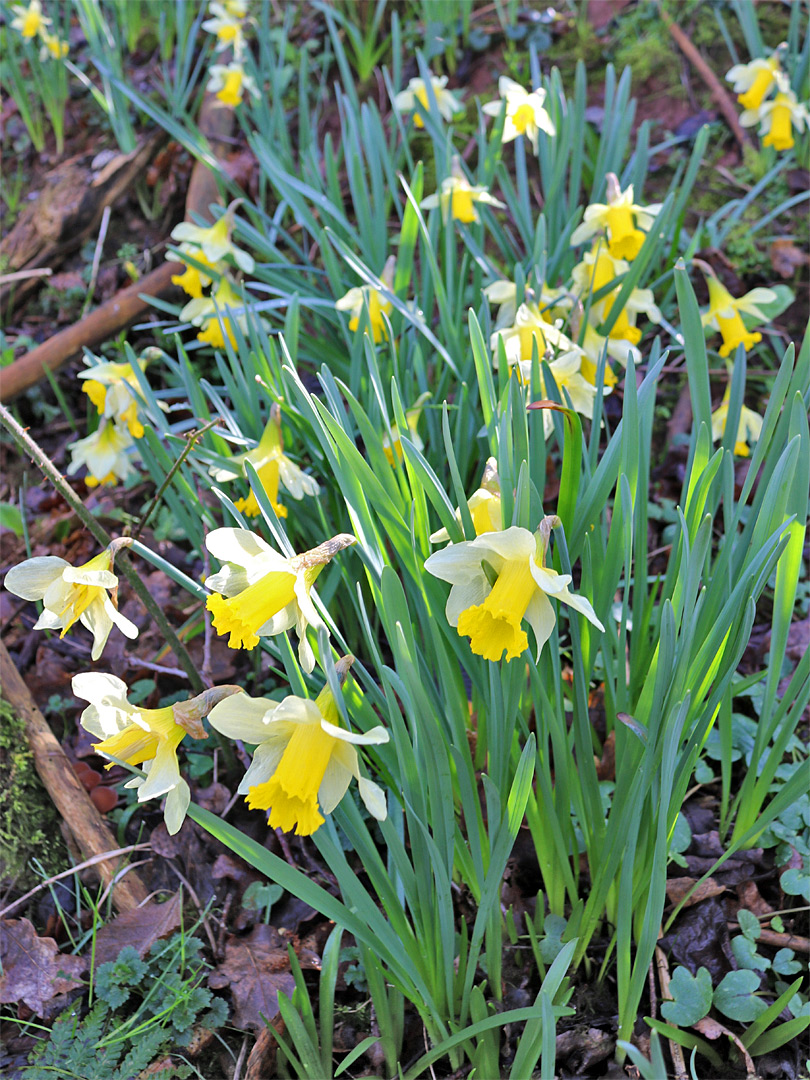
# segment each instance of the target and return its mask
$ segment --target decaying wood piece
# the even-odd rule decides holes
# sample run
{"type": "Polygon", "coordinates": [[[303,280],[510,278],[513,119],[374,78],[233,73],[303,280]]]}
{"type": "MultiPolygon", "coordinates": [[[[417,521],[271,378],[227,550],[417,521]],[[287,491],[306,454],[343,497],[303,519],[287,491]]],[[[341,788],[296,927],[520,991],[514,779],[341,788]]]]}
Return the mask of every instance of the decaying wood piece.
{"type": "MultiPolygon", "coordinates": [[[[47,369],[53,372],[82,352],[84,346],[91,348],[114,336],[139,318],[150,307],[140,296],[162,296],[173,291],[179,292],[171,283],[171,276],[179,272],[178,264],[166,262],[135,284],[124,289],[79,322],[57,334],[11,364],[0,372],[0,401],[7,402],[39,381],[47,369]]],[[[186,219],[191,220],[192,212],[211,221],[209,206],[220,197],[216,175],[204,162],[198,161],[193,168],[186,200],[186,219]]],[[[200,112],[199,128],[208,139],[214,156],[222,156],[228,147],[224,141],[233,128],[233,110],[221,107],[213,94],[207,94],[200,112]]],[[[104,202],[98,202],[98,218],[103,211],[104,202]]]]}
{"type": "MultiPolygon", "coordinates": [[[[0,244],[0,262],[12,271],[25,271],[35,267],[46,267],[80,245],[84,238],[97,229],[105,207],[114,205],[132,186],[136,178],[143,173],[163,136],[155,133],[129,154],[118,154],[94,174],[90,167],[91,155],[82,154],[61,163],[46,176],[46,184],[35,200],[26,204],[17,222],[0,244]]],[[[14,298],[15,304],[37,283],[35,278],[17,285],[14,298]]],[[[0,304],[5,302],[10,288],[0,286],[0,304]]]]}
{"type": "MultiPolygon", "coordinates": [[[[0,683],[4,697],[24,720],[27,738],[33,754],[36,769],[51,798],[86,859],[118,848],[114,837],[76,775],[69,760],[34,701],[27,686],[15,666],[4,644],[0,640],[0,683]]],[[[112,901],[119,912],[132,910],[147,898],[147,890],[133,869],[113,886],[112,901]]],[[[108,859],[98,863],[97,870],[106,886],[124,866],[122,860],[108,859]]]]}
{"type": "Polygon", "coordinates": [[[36,383],[43,377],[45,368],[55,371],[69,360],[81,354],[84,346],[91,348],[111,338],[142,315],[150,305],[141,296],[160,296],[177,288],[171,284],[171,275],[177,273],[177,264],[162,263],[159,267],[132,285],[122,290],[79,322],[61,331],[0,371],[0,400],[7,402],[36,383]]]}
{"type": "Polygon", "coordinates": [[[686,34],[663,10],[659,8],[661,17],[674,40],[687,59],[693,66],[705,83],[734,136],[741,148],[750,145],[750,138],[740,123],[737,111],[728,93],[716,75],[686,34]]]}

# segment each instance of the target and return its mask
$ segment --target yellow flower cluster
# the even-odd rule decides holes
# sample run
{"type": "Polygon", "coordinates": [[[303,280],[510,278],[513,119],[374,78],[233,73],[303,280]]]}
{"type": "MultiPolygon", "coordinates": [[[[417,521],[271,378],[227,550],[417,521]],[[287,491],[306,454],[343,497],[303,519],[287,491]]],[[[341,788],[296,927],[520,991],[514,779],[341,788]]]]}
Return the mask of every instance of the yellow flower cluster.
{"type": "Polygon", "coordinates": [[[248,0],[212,0],[209,6],[209,18],[202,23],[202,29],[214,35],[216,39],[215,51],[232,49],[232,58],[229,63],[211,65],[206,91],[213,93],[223,106],[235,108],[242,103],[246,92],[258,98],[259,91],[254,79],[245,70],[244,59],[248,55],[245,38],[245,30],[252,20],[248,16],[248,0]]]}
{"type": "Polygon", "coordinates": [[[776,151],[791,149],[794,145],[793,128],[801,132],[810,120],[806,104],[798,102],[796,92],[791,89],[788,75],[782,67],[781,58],[786,46],[780,46],[768,59],[758,58],[745,65],[734,65],[725,78],[732,83],[739,102],[745,108],[739,120],[743,127],[751,127],[760,124],[759,132],[764,146],[773,146],[776,151]]]}
{"type": "Polygon", "coordinates": [[[68,42],[60,40],[58,36],[50,32],[48,28],[52,25],[52,20],[43,14],[41,0],[31,0],[27,7],[12,4],[11,11],[15,17],[10,20],[11,28],[18,31],[23,39],[32,40],[38,36],[42,44],[40,55],[41,59],[53,58],[62,59],[69,53],[69,46],[68,42]]]}
{"type": "Polygon", "coordinates": [[[181,311],[181,318],[199,328],[198,340],[218,348],[224,348],[226,336],[233,348],[237,344],[232,327],[235,322],[245,333],[247,328],[243,297],[237,292],[238,284],[228,273],[232,264],[245,273],[252,273],[255,262],[249,253],[237,247],[231,239],[236,210],[241,200],[235,200],[213,226],[200,226],[184,221],[172,229],[171,238],[179,242],[178,252],[169,252],[167,259],[185,263],[184,273],[172,276],[172,282],[180,286],[192,299],[181,311]],[[204,297],[203,290],[213,285],[210,295],[204,297]]]}
{"type": "MultiPolygon", "coordinates": [[[[130,362],[98,362],[78,375],[83,381],[82,389],[99,414],[96,430],[85,438],[69,444],[72,457],[67,471],[70,476],[83,467],[87,468],[86,484],[90,488],[100,485],[113,485],[128,478],[134,471],[132,452],[135,440],[143,436],[144,428],[139,415],[142,406],[138,378],[130,362]]],[[[135,362],[142,373],[148,361],[144,355],[135,362]]]]}

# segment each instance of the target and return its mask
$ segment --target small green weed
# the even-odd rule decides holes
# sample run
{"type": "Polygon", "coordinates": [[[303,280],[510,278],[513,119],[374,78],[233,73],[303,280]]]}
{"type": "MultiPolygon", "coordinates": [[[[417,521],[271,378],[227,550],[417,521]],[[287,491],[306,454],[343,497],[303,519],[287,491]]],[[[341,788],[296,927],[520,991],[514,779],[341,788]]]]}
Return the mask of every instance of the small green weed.
{"type": "MultiPolygon", "coordinates": [[[[86,1080],[126,1080],[139,1074],[160,1056],[189,1043],[196,1025],[215,1030],[223,1025],[227,1017],[227,1004],[200,984],[207,966],[200,956],[202,942],[180,932],[167,941],[155,942],[144,960],[140,958],[136,949],[127,945],[114,962],[105,963],[96,970],[93,991],[96,1000],[83,1019],[76,1003],[58,1018],[50,1034],[31,1055],[30,1064],[21,1074],[24,1080],[52,1080],[53,1076],[79,1076],[86,1080]]],[[[182,1078],[192,1075],[190,1066],[174,1064],[173,1077],[182,1078]]]]}

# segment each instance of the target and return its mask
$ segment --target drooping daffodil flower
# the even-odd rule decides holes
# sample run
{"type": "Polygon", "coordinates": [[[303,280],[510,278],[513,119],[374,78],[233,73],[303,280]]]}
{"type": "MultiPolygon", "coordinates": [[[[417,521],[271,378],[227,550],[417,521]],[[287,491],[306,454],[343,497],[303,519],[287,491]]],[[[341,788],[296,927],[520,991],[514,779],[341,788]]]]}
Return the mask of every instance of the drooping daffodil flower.
{"type": "Polygon", "coordinates": [[[212,592],[205,603],[213,618],[213,625],[219,634],[229,634],[229,647],[253,649],[261,637],[272,636],[295,627],[299,642],[298,653],[302,668],[309,673],[314,669],[315,658],[306,636],[307,626],[322,627],[323,623],[310,598],[310,592],[319,573],[338,552],[355,543],[357,539],[349,534],[340,534],[313,549],[291,558],[286,558],[274,550],[260,537],[248,530],[226,527],[213,530],[206,537],[206,547],[223,565],[219,571],[207,578],[205,584],[212,592]]]}
{"type": "MultiPolygon", "coordinates": [[[[208,737],[201,724],[202,718],[219,702],[241,690],[233,686],[213,688],[188,701],[157,709],[141,709],[127,701],[127,685],[119,678],[109,673],[89,672],[73,676],[72,685],[74,695],[90,702],[80,717],[82,727],[100,740],[93,745],[96,752],[134,766],[143,765],[146,777],[136,776],[124,785],[128,788],[136,788],[139,803],[166,795],[164,818],[168,833],[175,834],[182,826],[190,801],[190,791],[187,783],[180,775],[177,751],[180,743],[188,733],[197,739],[208,737]]],[[[112,768],[113,760],[105,768],[112,768]]]]}
{"type": "Polygon", "coordinates": [[[100,485],[112,485],[125,480],[135,471],[130,452],[134,445],[133,438],[128,427],[103,417],[96,430],[84,438],[67,444],[72,456],[67,471],[67,475],[74,475],[81,467],[87,467],[88,473],[84,482],[90,488],[100,485]]]}
{"type": "Polygon", "coordinates": [[[763,339],[761,333],[748,330],[740,313],[744,312],[763,322],[768,319],[757,305],[770,303],[777,299],[777,294],[771,289],[759,287],[752,290],[740,298],[734,298],[713,273],[708,273],[707,280],[709,292],[709,307],[702,315],[702,326],[712,328],[721,332],[723,343],[718,350],[721,357],[727,358],[736,351],[737,346],[741,344],[746,351],[763,339]]]}
{"type": "Polygon", "coordinates": [[[768,59],[758,58],[747,64],[738,64],[732,67],[724,78],[732,83],[734,92],[738,96],[738,100],[745,110],[757,110],[776,83],[777,76],[781,71],[779,54],[781,50],[776,50],[768,59]]]}
{"type": "Polygon", "coordinates": [[[556,622],[555,610],[548,597],[562,601],[581,613],[600,630],[605,631],[589,600],[570,592],[571,575],[558,573],[544,564],[551,530],[560,524],[558,517],[545,517],[536,533],[517,526],[498,532],[488,532],[470,541],[450,545],[426,559],[425,570],[452,585],[445,610],[448,622],[462,636],[470,637],[471,651],[493,662],[500,661],[504,654],[507,661],[520,657],[528,648],[528,637],[522,626],[524,618],[533,630],[538,657],[556,622]],[[483,563],[488,565],[495,580],[492,584],[483,563]]]}
{"type": "Polygon", "coordinates": [[[11,28],[19,32],[24,39],[31,39],[46,31],[52,20],[43,15],[41,0],[31,0],[27,6],[12,5],[10,9],[14,16],[10,22],[11,28]]]}
{"type": "MultiPolygon", "coordinates": [[[[133,438],[141,438],[144,433],[144,428],[138,417],[138,409],[141,401],[139,384],[131,363],[127,362],[100,362],[79,373],[78,378],[84,380],[82,389],[102,416],[115,421],[120,425],[126,426],[133,438]]],[[[142,372],[145,368],[147,360],[140,357],[136,362],[142,372]]]]}
{"type": "Polygon", "coordinates": [[[482,111],[487,115],[498,116],[505,103],[505,116],[502,142],[506,143],[515,139],[520,135],[526,135],[536,153],[540,129],[552,137],[556,134],[556,130],[544,106],[546,91],[541,88],[530,92],[508,77],[500,76],[498,84],[499,95],[501,100],[490,102],[482,106],[482,111]]]}
{"type": "Polygon", "coordinates": [[[183,272],[172,276],[171,280],[173,284],[177,285],[191,297],[197,299],[202,298],[202,290],[212,283],[213,277],[198,267],[202,267],[212,270],[217,275],[223,274],[227,268],[224,262],[210,262],[198,246],[188,243],[180,243],[178,254],[170,250],[166,256],[166,260],[179,262],[184,265],[183,272]],[[184,256],[192,258],[198,266],[186,261],[184,256]]]}
{"type": "MultiPolygon", "coordinates": [[[[335,302],[336,310],[350,312],[349,329],[353,332],[358,331],[364,304],[367,305],[370,331],[375,345],[389,337],[384,317],[389,315],[393,305],[376,289],[369,285],[350,288],[347,293],[335,302]]],[[[379,278],[389,289],[393,288],[396,257],[390,255],[379,278]]]]}
{"type": "MultiPolygon", "coordinates": [[[[431,396],[430,392],[423,392],[405,414],[408,429],[407,437],[417,450],[421,453],[424,448],[424,444],[418,433],[418,425],[424,404],[431,396]]],[[[404,454],[400,434],[397,424],[391,426],[392,439],[387,432],[382,435],[382,447],[389,464],[394,465],[395,461],[404,461],[404,454]]]]}
{"type": "Polygon", "coordinates": [[[434,209],[441,207],[442,217],[445,222],[451,219],[467,224],[480,221],[475,204],[479,203],[504,208],[505,204],[494,197],[484,185],[470,185],[460,168],[457,159],[454,159],[452,173],[442,181],[440,190],[423,199],[419,207],[424,210],[434,209]]]}
{"type": "Polygon", "coordinates": [[[763,146],[772,146],[778,151],[791,149],[795,144],[793,128],[801,132],[810,121],[810,115],[805,104],[799,103],[796,94],[787,84],[787,80],[780,79],[777,84],[779,89],[774,98],[761,104],[758,108],[741,113],[740,122],[745,128],[760,124],[759,132],[763,146]]]}
{"type": "MultiPolygon", "coordinates": [[[[270,412],[270,417],[256,449],[232,457],[226,466],[214,465],[209,470],[212,477],[219,482],[235,479],[245,474],[245,463],[250,462],[254,467],[278,517],[287,517],[287,509],[278,500],[279,484],[283,485],[292,498],[300,501],[305,495],[317,496],[320,489],[314,478],[305,473],[283,453],[280,407],[274,402],[270,412]]],[[[253,517],[260,515],[260,507],[252,490],[246,498],[237,500],[235,507],[246,516],[253,517]]]]}
{"type": "Polygon", "coordinates": [[[11,568],[6,575],[4,583],[10,593],[30,601],[42,600],[43,610],[33,629],[59,630],[62,638],[77,621],[89,629],[93,637],[91,657],[94,661],[100,657],[113,626],[117,626],[126,637],[133,639],[138,636],[138,628],[118,611],[108,593],[111,589],[115,596],[119,580],[112,570],[115,553],[120,547],[128,545],[132,541],[122,537],[88,562],[76,567],[58,556],[42,556],[29,559],[11,568]]]}
{"type": "Polygon", "coordinates": [[[224,214],[211,226],[199,226],[189,222],[181,222],[171,232],[172,239],[182,242],[196,245],[202,252],[209,264],[213,265],[229,257],[244,273],[252,273],[255,264],[251,255],[234,244],[231,239],[236,211],[242,200],[237,199],[231,203],[224,214]]]}
{"type": "Polygon", "coordinates": [[[215,51],[230,47],[233,51],[235,57],[239,58],[243,53],[245,48],[243,15],[239,12],[246,11],[246,5],[236,3],[232,0],[224,2],[212,1],[209,6],[210,17],[201,24],[201,28],[205,31],[214,34],[217,39],[215,51]]]}
{"type": "Polygon", "coordinates": [[[180,318],[200,328],[197,339],[216,348],[224,348],[226,335],[232,346],[236,348],[236,340],[231,325],[234,321],[245,333],[247,329],[247,318],[245,312],[245,301],[236,291],[228,277],[221,277],[210,296],[190,300],[181,311],[180,318]]]}
{"type": "MultiPolygon", "coordinates": [[[[734,454],[741,457],[748,457],[750,453],[749,445],[760,438],[763,422],[763,417],[743,404],[741,410],[735,439],[734,454]]],[[[730,383],[726,389],[720,406],[711,414],[712,440],[717,441],[723,438],[727,426],[730,395],[730,383]]]]}
{"type": "MultiPolygon", "coordinates": [[[[486,463],[480,486],[470,497],[467,502],[476,536],[502,530],[502,522],[500,481],[497,469],[497,460],[491,456],[486,463]]],[[[450,537],[447,529],[443,528],[431,534],[429,538],[431,543],[440,543],[448,541],[450,537]]],[[[461,511],[457,508],[455,515],[457,522],[462,525],[461,511]]]]}
{"type": "MultiPolygon", "coordinates": [[[[289,695],[279,702],[240,693],[215,705],[208,718],[211,725],[225,736],[256,744],[253,760],[238,788],[239,793],[245,794],[249,808],[268,811],[268,825],[304,836],[315,832],[343,798],[353,777],[357,780],[360,794],[370,814],[382,821],[387,815],[385,795],[378,785],[361,774],[356,746],[388,743],[388,733],[381,725],[363,733],[355,733],[342,726],[337,703],[327,684],[315,701],[289,695]]],[[[354,658],[345,655],[336,665],[340,682],[344,680],[354,658]]]]}
{"type": "Polygon", "coordinates": [[[494,331],[489,342],[493,353],[493,364],[497,368],[499,364],[499,340],[503,343],[507,361],[510,367],[521,362],[531,362],[535,343],[541,360],[545,357],[550,358],[557,352],[572,352],[581,356],[581,349],[547,317],[548,311],[535,302],[527,302],[520,305],[516,313],[514,324],[507,328],[494,331]]]}
{"type": "MultiPolygon", "coordinates": [[[[427,85],[422,78],[411,78],[406,89],[396,94],[393,100],[394,107],[401,113],[414,112],[414,125],[418,128],[424,127],[424,120],[417,110],[418,103],[426,112],[430,111],[431,105],[427,85]]],[[[439,114],[449,123],[455,114],[463,110],[463,103],[450,91],[446,89],[448,76],[437,77],[431,76],[430,81],[439,114]]]]}
{"type": "Polygon", "coordinates": [[[589,204],[584,213],[584,220],[572,233],[570,244],[576,246],[599,234],[607,235],[609,253],[616,258],[632,260],[638,255],[645,238],[645,233],[653,226],[656,215],[660,212],[661,204],[654,204],[644,207],[634,203],[633,185],[629,185],[623,192],[620,188],[618,179],[614,173],[607,173],[607,204],[589,204]]]}
{"type": "Polygon", "coordinates": [[[253,78],[245,72],[241,61],[235,60],[227,65],[213,65],[209,71],[209,80],[205,89],[210,93],[214,93],[216,97],[223,105],[234,108],[241,104],[246,92],[255,98],[259,98],[259,91],[253,78]]]}

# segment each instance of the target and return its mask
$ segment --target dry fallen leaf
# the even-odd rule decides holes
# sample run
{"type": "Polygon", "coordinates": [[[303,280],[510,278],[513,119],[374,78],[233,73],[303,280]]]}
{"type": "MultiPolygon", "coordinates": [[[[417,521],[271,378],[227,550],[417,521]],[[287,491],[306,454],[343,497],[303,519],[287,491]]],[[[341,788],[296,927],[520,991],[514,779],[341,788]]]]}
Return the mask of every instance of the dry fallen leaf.
{"type": "Polygon", "coordinates": [[[181,926],[182,892],[178,892],[163,904],[151,901],[121,914],[98,930],[96,938],[95,960],[96,966],[116,959],[124,946],[134,946],[142,958],[156,940],[167,937],[181,926]]]}
{"type": "MultiPolygon", "coordinates": [[[[681,877],[674,877],[667,880],[666,887],[667,900],[671,903],[677,905],[695,884],[698,879],[686,876],[681,877]]],[[[712,896],[718,895],[726,891],[724,886],[709,878],[698,887],[685,904],[685,908],[698,903],[712,896]]]]}
{"type": "Polygon", "coordinates": [[[278,991],[292,997],[296,982],[290,972],[286,945],[274,927],[258,923],[248,937],[241,939],[232,937],[225,943],[225,960],[209,977],[208,983],[213,990],[230,986],[234,1004],[233,1021],[236,1027],[252,1030],[257,1033],[265,1028],[265,1020],[272,1023],[278,1014],[278,991]]]}
{"type": "Polygon", "coordinates": [[[798,247],[791,241],[787,239],[777,239],[770,244],[769,250],[770,260],[774,271],[784,279],[789,279],[793,277],[798,268],[810,262],[810,255],[798,247]]]}
{"type": "Polygon", "coordinates": [[[37,937],[35,928],[28,919],[0,920],[0,1004],[24,1005],[37,1016],[49,1019],[67,1006],[67,992],[82,986],[78,976],[86,969],[87,961],[81,957],[61,954],[54,939],[37,937]]]}

